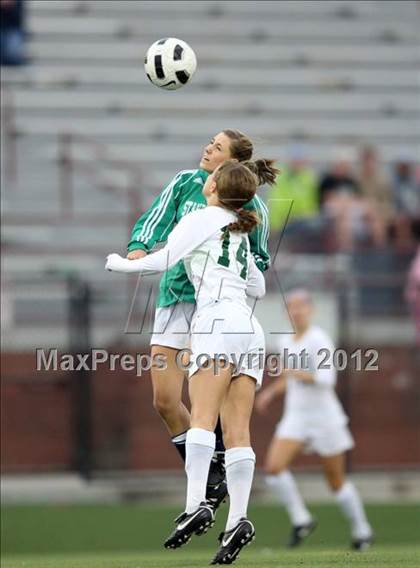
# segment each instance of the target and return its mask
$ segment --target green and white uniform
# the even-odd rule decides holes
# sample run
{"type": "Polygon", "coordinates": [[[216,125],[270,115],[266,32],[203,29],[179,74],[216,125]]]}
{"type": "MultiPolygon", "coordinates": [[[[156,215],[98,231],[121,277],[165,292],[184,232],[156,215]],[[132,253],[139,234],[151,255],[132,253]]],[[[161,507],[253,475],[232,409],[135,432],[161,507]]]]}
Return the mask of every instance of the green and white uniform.
{"type": "MultiPolygon", "coordinates": [[[[206,207],[206,200],[202,193],[204,184],[209,174],[201,169],[180,171],[154,201],[149,209],[142,215],[134,226],[128,248],[129,252],[140,249],[150,252],[157,243],[166,241],[169,234],[182,217],[195,210],[206,207]]],[[[190,345],[189,326],[195,307],[194,287],[188,278],[184,263],[181,261],[165,272],[160,282],[154,330],[150,343],[181,349],[190,345]]],[[[249,236],[250,249],[258,268],[263,272],[269,267],[270,261],[267,242],[269,229],[267,208],[260,197],[256,196],[244,207],[256,211],[262,221],[249,236]]]]}

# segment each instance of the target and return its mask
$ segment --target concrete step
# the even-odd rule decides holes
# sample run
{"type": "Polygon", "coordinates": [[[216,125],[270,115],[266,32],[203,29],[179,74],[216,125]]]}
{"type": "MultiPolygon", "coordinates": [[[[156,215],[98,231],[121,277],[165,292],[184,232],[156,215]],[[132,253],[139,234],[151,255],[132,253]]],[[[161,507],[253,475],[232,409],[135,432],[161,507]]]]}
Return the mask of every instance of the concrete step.
{"type": "Polygon", "coordinates": [[[327,18],[318,20],[310,17],[298,20],[288,15],[274,18],[261,13],[257,20],[253,18],[238,20],[238,13],[231,14],[223,18],[206,18],[206,25],[196,30],[196,18],[188,14],[181,19],[164,19],[160,16],[148,15],[147,19],[130,17],[120,13],[111,18],[91,12],[81,15],[73,14],[71,18],[65,18],[61,16],[45,14],[40,10],[33,10],[33,14],[28,22],[31,34],[51,40],[60,35],[61,41],[76,42],[83,36],[85,41],[93,42],[100,41],[105,38],[109,41],[116,37],[122,40],[129,38],[139,38],[150,44],[156,40],[156,29],[164,37],[179,37],[192,44],[217,38],[227,44],[231,45],[248,37],[251,41],[264,43],[264,45],[315,42],[347,42],[367,43],[389,41],[400,42],[415,41],[417,37],[414,20],[399,21],[398,19],[386,21],[376,20],[355,20],[335,19],[334,24],[327,18]]]}
{"type": "MultiPolygon", "coordinates": [[[[419,61],[418,46],[401,44],[389,45],[372,45],[368,46],[355,44],[344,45],[332,50],[330,45],[274,45],[269,48],[264,45],[253,45],[248,42],[238,45],[232,50],[228,44],[212,43],[206,44],[202,42],[193,47],[196,52],[200,71],[212,64],[224,68],[232,64],[241,65],[247,73],[255,65],[273,71],[273,66],[304,62],[308,65],[317,62],[342,65],[358,63],[362,66],[371,65],[399,66],[407,67],[416,65],[419,61]]],[[[80,64],[96,62],[106,64],[120,62],[126,65],[135,64],[142,68],[144,56],[149,46],[148,42],[143,39],[139,41],[89,43],[81,41],[77,43],[47,41],[43,39],[35,39],[29,43],[29,56],[42,61],[59,61],[64,65],[68,62],[80,61],[80,64]]]]}
{"type": "MultiPolygon", "coordinates": [[[[306,92],[293,97],[285,93],[269,93],[262,98],[256,94],[240,93],[235,94],[223,93],[204,93],[199,96],[187,90],[181,98],[159,97],[151,90],[143,95],[127,92],[114,93],[65,89],[53,89],[49,90],[13,88],[13,105],[19,117],[23,112],[33,116],[41,112],[51,114],[56,111],[78,113],[110,114],[114,113],[136,115],[183,114],[239,114],[268,113],[281,116],[290,113],[303,113],[311,115],[346,117],[352,118],[356,115],[388,114],[395,113],[401,115],[412,113],[420,114],[419,100],[416,93],[395,94],[386,92],[379,94],[362,92],[335,94],[328,92],[320,93],[315,100],[306,92]]],[[[2,106],[6,105],[8,101],[3,101],[2,106]]]]}
{"type": "Polygon", "coordinates": [[[31,247],[42,245],[65,251],[75,249],[79,250],[85,248],[89,250],[95,249],[104,251],[121,250],[125,251],[129,236],[127,224],[119,222],[113,225],[108,222],[106,226],[100,226],[101,217],[97,217],[98,222],[94,224],[83,226],[78,224],[74,226],[65,223],[65,221],[50,226],[40,225],[7,225],[2,228],[2,242],[10,245],[31,247]]]}
{"type": "MultiPolygon", "coordinates": [[[[125,163],[130,164],[134,175],[136,168],[140,170],[140,177],[148,179],[157,172],[144,171],[145,162],[151,157],[155,162],[160,160],[159,170],[172,170],[166,165],[181,159],[180,167],[187,160],[186,169],[192,167],[188,160],[197,160],[207,140],[217,132],[229,126],[240,128],[255,138],[255,150],[257,154],[272,154],[281,157],[287,155],[288,148],[298,133],[284,127],[284,121],[272,122],[272,127],[268,132],[258,128],[258,124],[246,122],[241,118],[232,122],[220,119],[198,124],[193,118],[174,124],[174,119],[166,122],[163,118],[150,121],[111,117],[104,120],[97,118],[50,117],[48,122],[41,118],[27,118],[16,121],[17,129],[21,135],[18,139],[18,149],[22,143],[30,147],[35,145],[40,153],[39,164],[49,160],[57,160],[59,137],[64,131],[72,135],[71,144],[85,144],[91,148],[82,160],[94,161],[96,144],[104,145],[102,161],[96,158],[96,163],[112,167],[111,161],[114,156],[114,148],[119,149],[118,157],[121,169],[125,163]],[[165,155],[164,163],[160,158],[160,154],[165,155]]],[[[416,160],[418,139],[415,132],[393,132],[391,128],[384,129],[387,121],[374,119],[369,125],[381,124],[379,131],[374,127],[369,131],[364,128],[365,121],[360,120],[358,129],[348,131],[346,136],[344,132],[335,131],[333,121],[325,121],[327,131],[320,131],[311,126],[310,131],[302,131],[311,158],[317,164],[330,160],[337,145],[358,145],[364,142],[375,143],[383,160],[388,161],[395,159],[402,154],[406,154],[416,160]]],[[[129,174],[126,179],[121,178],[121,185],[131,180],[129,174]]],[[[312,121],[306,118],[305,125],[312,125],[312,121]]],[[[415,129],[415,119],[412,124],[415,129]]]]}
{"type": "MultiPolygon", "coordinates": [[[[377,68],[367,69],[357,65],[344,66],[339,62],[335,65],[290,66],[278,67],[278,73],[268,73],[265,69],[253,68],[251,73],[246,69],[235,66],[206,65],[198,70],[191,84],[187,88],[189,92],[202,93],[214,92],[235,93],[241,92],[266,94],[271,92],[276,93],[302,94],[302,89],[314,91],[318,94],[323,91],[365,91],[394,93],[418,92],[418,81],[415,69],[405,69],[398,66],[391,70],[377,68]]],[[[20,84],[24,86],[37,85],[47,89],[52,86],[63,85],[70,88],[77,86],[118,87],[118,91],[132,88],[140,97],[143,93],[169,97],[174,101],[182,97],[186,89],[169,93],[152,87],[146,77],[139,52],[137,65],[119,65],[106,61],[106,71],[97,61],[94,65],[87,60],[80,60],[77,64],[69,62],[65,65],[49,63],[41,61],[21,69],[1,68],[1,77],[3,86],[20,84]]]]}
{"type": "Polygon", "coordinates": [[[178,1],[175,9],[172,0],[159,1],[153,0],[140,1],[124,0],[68,0],[64,2],[60,0],[32,0],[29,7],[32,13],[47,14],[91,14],[112,17],[118,16],[157,17],[169,14],[174,21],[194,14],[200,17],[209,16],[219,20],[224,17],[247,18],[258,15],[270,18],[277,16],[301,19],[332,19],[341,18],[351,20],[355,18],[360,19],[381,19],[410,18],[416,14],[417,7],[415,0],[408,0],[403,3],[393,0],[379,3],[372,0],[364,0],[364,2],[353,2],[349,0],[331,0],[323,2],[283,0],[279,2],[260,0],[257,5],[248,1],[236,1],[233,6],[230,0],[219,1],[207,0],[196,2],[191,2],[183,0],[178,1]]]}
{"type": "MultiPolygon", "coordinates": [[[[262,142],[288,140],[298,137],[315,140],[348,140],[361,141],[365,139],[373,139],[386,141],[414,142],[419,139],[418,121],[404,118],[392,117],[377,119],[332,120],[316,118],[310,119],[297,115],[279,121],[259,116],[247,116],[237,120],[233,126],[242,130],[252,137],[256,137],[262,142]]],[[[140,134],[144,137],[150,137],[150,147],[146,144],[131,148],[126,144],[127,153],[131,155],[135,152],[140,163],[148,156],[155,154],[155,149],[159,146],[164,150],[168,150],[163,157],[171,160],[173,156],[182,154],[184,149],[175,147],[164,147],[165,137],[178,137],[183,140],[195,131],[200,133],[203,146],[216,133],[227,127],[225,118],[214,119],[206,117],[174,117],[169,121],[157,117],[110,119],[105,122],[98,121],[92,129],[88,128],[96,122],[87,118],[77,122],[70,119],[50,120],[48,127],[52,129],[60,124],[63,130],[82,135],[90,133],[94,136],[107,133],[114,127],[114,136],[140,134]]],[[[81,136],[75,136],[75,142],[90,149],[89,153],[95,158],[95,147],[81,136]]],[[[196,150],[197,158],[202,150],[200,146],[196,150]]],[[[42,119],[38,119],[38,125],[42,124],[42,119]]],[[[37,124],[33,118],[32,127],[37,124]]]]}

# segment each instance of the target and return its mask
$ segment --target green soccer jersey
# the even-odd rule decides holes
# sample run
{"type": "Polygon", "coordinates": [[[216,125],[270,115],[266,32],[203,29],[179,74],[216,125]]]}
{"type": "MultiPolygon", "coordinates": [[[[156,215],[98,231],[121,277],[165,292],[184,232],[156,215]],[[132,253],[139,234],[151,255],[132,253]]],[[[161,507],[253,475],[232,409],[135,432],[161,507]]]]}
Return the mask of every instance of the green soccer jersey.
{"type": "MultiPolygon", "coordinates": [[[[131,239],[128,245],[128,251],[140,249],[150,252],[156,243],[166,241],[169,234],[180,219],[190,212],[206,206],[206,200],[202,193],[203,186],[209,174],[200,168],[193,170],[185,170],[178,173],[160,195],[155,199],[150,207],[137,221],[132,231],[131,239]]],[[[194,288],[187,276],[183,261],[181,261],[163,274],[161,278],[157,303],[157,307],[166,307],[178,302],[195,303],[194,288]]],[[[268,211],[260,197],[256,196],[244,207],[256,211],[262,221],[249,235],[251,251],[260,270],[264,271],[269,267],[270,259],[267,246],[268,236],[268,211]]]]}

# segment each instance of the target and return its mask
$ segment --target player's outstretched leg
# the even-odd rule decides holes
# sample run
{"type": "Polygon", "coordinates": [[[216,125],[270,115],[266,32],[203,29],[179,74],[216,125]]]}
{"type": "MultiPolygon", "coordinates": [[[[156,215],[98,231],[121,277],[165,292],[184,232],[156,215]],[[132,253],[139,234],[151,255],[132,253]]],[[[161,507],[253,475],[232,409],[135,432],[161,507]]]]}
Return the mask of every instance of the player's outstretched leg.
{"type": "Polygon", "coordinates": [[[345,478],[345,462],[344,453],[328,456],[324,456],[322,459],[324,470],[329,486],[333,492],[338,505],[350,523],[352,536],[351,548],[357,551],[361,552],[369,548],[373,543],[374,537],[372,528],[367,518],[361,498],[355,486],[345,478]]]}
{"type": "Polygon", "coordinates": [[[308,510],[301,496],[295,480],[292,474],[288,470],[282,472],[277,475],[271,475],[266,478],[267,483],[285,506],[292,524],[292,526],[287,546],[293,548],[301,545],[306,538],[315,530],[317,523],[308,510]]]}
{"type": "Polygon", "coordinates": [[[350,521],[352,529],[352,536],[351,549],[362,552],[370,548],[374,541],[374,537],[372,529],[366,517],[362,501],[358,492],[354,485],[347,480],[340,489],[334,493],[338,504],[344,514],[350,521]]]}
{"type": "Polygon", "coordinates": [[[185,512],[176,519],[176,528],[163,545],[167,548],[176,548],[188,542],[193,534],[200,535],[207,531],[214,523],[214,510],[205,500],[206,482],[208,476],[210,464],[215,448],[215,436],[214,432],[201,428],[190,428],[187,433],[186,440],[186,453],[187,495],[185,512]]]}
{"type": "Polygon", "coordinates": [[[164,543],[165,548],[170,549],[178,548],[189,542],[193,534],[200,535],[204,534],[214,523],[214,514],[212,508],[204,502],[200,504],[197,510],[189,514],[185,512],[178,516],[175,520],[176,528],[166,540],[164,543]]]}
{"type": "Polygon", "coordinates": [[[241,518],[234,528],[228,531],[222,532],[219,537],[220,547],[210,565],[223,564],[230,564],[235,561],[243,547],[251,543],[255,536],[255,529],[252,523],[247,518],[241,518]]]}
{"type": "Polygon", "coordinates": [[[285,507],[292,525],[292,527],[287,544],[288,547],[295,547],[300,545],[315,529],[317,525],[316,521],[308,510],[302,497],[296,482],[291,472],[287,469],[302,450],[304,446],[303,441],[298,438],[294,439],[290,437],[286,438],[280,437],[276,431],[268,450],[265,467],[267,474],[266,481],[277,498],[285,507]]]}
{"type": "Polygon", "coordinates": [[[255,530],[253,525],[247,518],[247,510],[252,484],[255,467],[255,454],[250,444],[249,424],[255,392],[255,381],[251,377],[243,375],[237,378],[231,384],[222,409],[222,423],[228,448],[225,453],[226,475],[230,501],[229,512],[225,530],[219,537],[220,547],[210,564],[231,564],[237,559],[243,547],[250,543],[255,538],[255,530]]]}
{"type": "MultiPolygon", "coordinates": [[[[221,426],[219,420],[215,430],[215,435],[216,439],[215,446],[215,450],[211,460],[207,482],[206,493],[206,500],[212,507],[215,513],[221,504],[226,500],[228,493],[227,489],[225,463],[225,446],[224,448],[221,426]]],[[[182,433],[173,437],[172,441],[184,462],[186,455],[186,438],[187,432],[182,433]]]]}

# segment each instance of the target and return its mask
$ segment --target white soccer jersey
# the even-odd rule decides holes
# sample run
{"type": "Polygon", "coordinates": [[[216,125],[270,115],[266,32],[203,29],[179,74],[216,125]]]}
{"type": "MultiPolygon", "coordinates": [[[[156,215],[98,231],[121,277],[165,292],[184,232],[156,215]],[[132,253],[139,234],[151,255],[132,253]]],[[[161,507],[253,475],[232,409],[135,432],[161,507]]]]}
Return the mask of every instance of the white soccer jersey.
{"type": "Polygon", "coordinates": [[[184,258],[184,262],[189,279],[193,283],[196,293],[196,301],[198,307],[216,299],[226,298],[245,303],[246,294],[256,296],[262,296],[264,279],[260,271],[256,268],[251,253],[247,234],[241,233],[232,233],[221,229],[237,219],[235,215],[219,207],[209,207],[205,215],[201,214],[206,210],[198,212],[197,219],[205,223],[209,223],[209,232],[211,226],[218,227],[209,237],[184,258]]]}
{"type": "Polygon", "coordinates": [[[283,418],[297,419],[309,426],[319,428],[344,425],[348,420],[346,415],[335,392],[336,372],[333,367],[332,360],[334,349],[333,343],[329,336],[318,326],[311,326],[297,342],[294,335],[282,336],[279,342],[280,354],[285,357],[290,356],[284,362],[285,368],[292,367],[293,355],[297,355],[300,368],[314,373],[315,382],[310,384],[293,378],[293,374],[288,375],[285,403],[285,410],[283,418]],[[331,354],[324,363],[331,368],[320,368],[326,353],[319,351],[326,348],[331,354]],[[301,356],[306,353],[306,360],[301,356]]]}
{"type": "Polygon", "coordinates": [[[141,259],[133,260],[124,259],[117,255],[109,255],[106,268],[123,272],[163,272],[183,259],[190,279],[194,286],[197,308],[192,321],[191,334],[191,357],[192,365],[189,370],[190,376],[198,370],[198,360],[203,354],[215,360],[223,353],[234,366],[233,376],[243,374],[247,375],[255,379],[257,388],[262,384],[265,343],[263,330],[246,302],[246,295],[256,298],[262,297],[265,292],[265,282],[250,253],[247,234],[224,232],[224,227],[237,220],[237,215],[221,207],[211,206],[185,215],[169,236],[167,244],[164,248],[141,259]]]}
{"type": "Polygon", "coordinates": [[[117,255],[109,255],[107,268],[123,272],[162,272],[170,268],[183,259],[190,279],[194,286],[198,308],[215,299],[229,298],[246,306],[246,295],[257,298],[262,297],[265,292],[265,283],[263,275],[256,266],[250,251],[248,234],[225,232],[221,229],[238,219],[234,213],[217,206],[211,206],[191,212],[183,217],[171,233],[164,248],[141,259],[133,260],[123,259],[117,255]]]}

